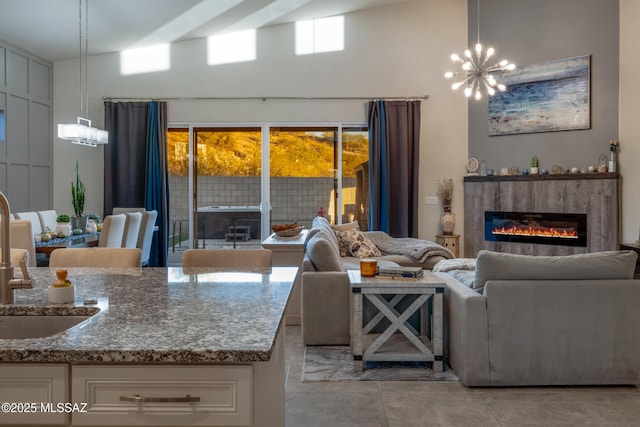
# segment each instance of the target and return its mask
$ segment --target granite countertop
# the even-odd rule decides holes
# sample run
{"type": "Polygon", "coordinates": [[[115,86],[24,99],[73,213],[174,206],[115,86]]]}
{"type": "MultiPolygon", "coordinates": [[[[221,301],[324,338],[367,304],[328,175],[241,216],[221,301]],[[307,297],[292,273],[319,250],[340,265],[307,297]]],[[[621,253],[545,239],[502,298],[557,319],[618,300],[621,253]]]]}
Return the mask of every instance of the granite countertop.
{"type": "Polygon", "coordinates": [[[74,304],[48,304],[47,287],[56,280],[54,271],[47,268],[30,268],[30,274],[37,280],[34,289],[20,289],[16,291],[15,305],[0,305],[0,314],[32,315],[41,314],[62,314],[66,311],[84,310],[86,300],[96,300],[91,306],[100,308],[100,312],[80,324],[60,333],[44,338],[20,339],[0,339],[0,362],[129,363],[224,363],[269,361],[297,271],[297,267],[274,267],[272,274],[242,273],[216,273],[184,275],[181,268],[148,268],[124,270],[70,269],[68,277],[76,287],[74,304]]]}

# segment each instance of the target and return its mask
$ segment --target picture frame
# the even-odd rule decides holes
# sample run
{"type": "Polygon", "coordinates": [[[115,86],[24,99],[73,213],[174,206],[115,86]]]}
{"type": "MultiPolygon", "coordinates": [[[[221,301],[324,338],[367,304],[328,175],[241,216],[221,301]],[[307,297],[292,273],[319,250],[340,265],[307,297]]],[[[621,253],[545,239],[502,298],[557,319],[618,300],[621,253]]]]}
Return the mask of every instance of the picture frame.
{"type": "Polygon", "coordinates": [[[490,97],[488,103],[488,119],[489,136],[590,129],[590,55],[576,57],[517,67],[515,70],[495,72],[494,76],[497,81],[506,86],[506,90],[490,97]]]}

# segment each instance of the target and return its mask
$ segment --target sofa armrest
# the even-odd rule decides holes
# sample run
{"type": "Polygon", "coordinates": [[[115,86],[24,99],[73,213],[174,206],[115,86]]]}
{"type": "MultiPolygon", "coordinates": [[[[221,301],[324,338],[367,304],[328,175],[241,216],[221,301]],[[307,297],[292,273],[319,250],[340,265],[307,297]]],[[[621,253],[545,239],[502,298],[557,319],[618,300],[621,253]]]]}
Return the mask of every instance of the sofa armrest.
{"type": "Polygon", "coordinates": [[[347,272],[331,272],[309,271],[302,273],[301,284],[302,288],[301,295],[302,306],[301,310],[302,322],[302,337],[304,345],[350,345],[350,287],[347,272]]]}
{"type": "Polygon", "coordinates": [[[444,308],[445,338],[445,354],[451,367],[459,378],[467,385],[485,385],[489,382],[488,338],[486,302],[485,297],[474,290],[461,283],[447,273],[434,273],[446,283],[444,308]]]}

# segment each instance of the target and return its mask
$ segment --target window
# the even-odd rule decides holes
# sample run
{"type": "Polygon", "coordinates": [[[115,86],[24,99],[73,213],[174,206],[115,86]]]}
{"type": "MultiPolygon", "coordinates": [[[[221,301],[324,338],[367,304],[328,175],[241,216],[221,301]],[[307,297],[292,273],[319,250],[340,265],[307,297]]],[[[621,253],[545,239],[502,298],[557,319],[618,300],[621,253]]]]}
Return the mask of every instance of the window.
{"type": "Polygon", "coordinates": [[[296,44],[296,54],[301,55],[325,52],[344,50],[344,16],[342,16],[296,22],[295,30],[296,44]]]}
{"type": "MultiPolygon", "coordinates": [[[[250,177],[259,177],[261,173],[261,128],[225,128],[195,128],[194,133],[197,150],[197,174],[201,176],[250,177]]],[[[236,201],[241,204],[248,204],[243,202],[236,201]]]]}
{"type": "Polygon", "coordinates": [[[360,127],[348,128],[330,127],[270,127],[270,153],[272,222],[296,221],[309,224],[321,209],[332,223],[349,222],[362,217],[356,213],[357,195],[359,200],[361,195],[357,193],[356,177],[359,169],[368,159],[368,137],[367,128],[360,127]]]}
{"type": "Polygon", "coordinates": [[[168,133],[167,155],[168,159],[168,173],[172,176],[188,176],[189,168],[189,129],[171,128],[168,133]]]}
{"type": "Polygon", "coordinates": [[[342,129],[342,196],[341,203],[342,223],[349,222],[357,220],[361,230],[368,230],[368,128],[364,127],[351,127],[342,129]]]}
{"type": "Polygon", "coordinates": [[[336,219],[337,176],[336,151],[338,144],[337,127],[298,128],[292,127],[271,127],[270,132],[270,201],[272,208],[272,223],[288,223],[297,222],[308,226],[321,209],[327,212],[326,216],[332,221],[336,219]]]}
{"type": "Polygon", "coordinates": [[[208,64],[213,65],[238,62],[252,61],[256,59],[256,29],[249,30],[232,33],[210,36],[207,41],[208,49],[208,64]]]}
{"type": "Polygon", "coordinates": [[[143,48],[126,50],[121,52],[121,74],[126,75],[169,70],[170,66],[170,44],[161,44],[143,48]]]}

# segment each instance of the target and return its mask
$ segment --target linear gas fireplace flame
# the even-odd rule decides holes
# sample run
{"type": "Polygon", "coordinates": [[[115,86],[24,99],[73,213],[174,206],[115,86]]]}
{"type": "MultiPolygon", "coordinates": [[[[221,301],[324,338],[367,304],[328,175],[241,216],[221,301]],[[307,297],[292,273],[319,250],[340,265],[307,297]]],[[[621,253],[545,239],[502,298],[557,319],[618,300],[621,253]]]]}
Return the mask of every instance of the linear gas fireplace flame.
{"type": "Polygon", "coordinates": [[[545,213],[531,212],[506,212],[486,211],[485,216],[485,240],[558,245],[587,247],[587,242],[586,214],[545,213]]]}
{"type": "Polygon", "coordinates": [[[534,223],[532,224],[518,224],[507,227],[503,226],[496,226],[492,228],[492,233],[497,234],[511,236],[522,236],[545,237],[564,239],[578,239],[578,232],[575,228],[571,227],[565,229],[553,227],[547,227],[534,223]]]}

